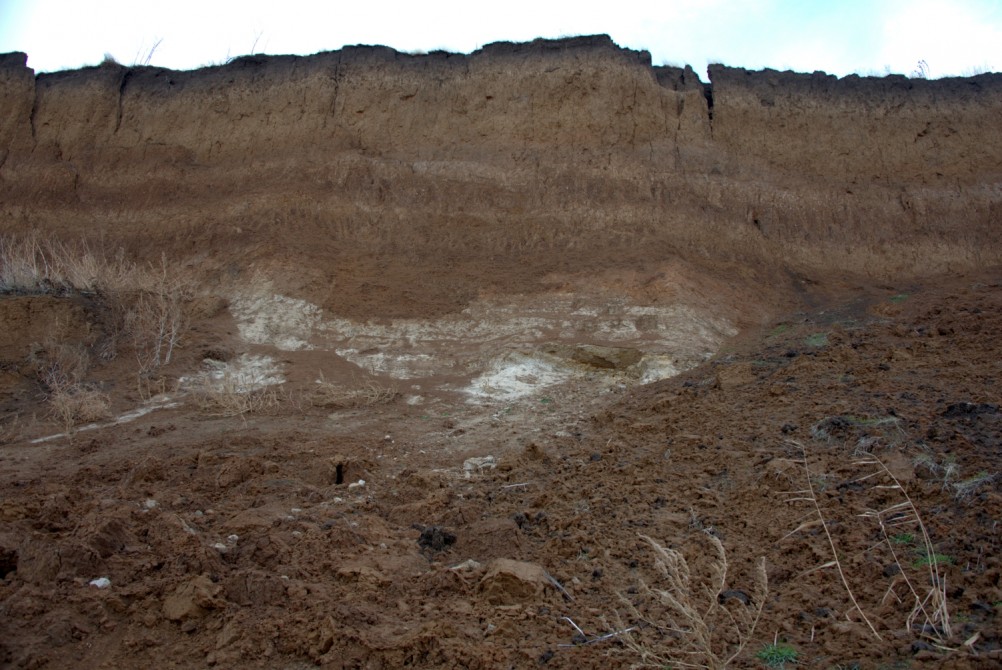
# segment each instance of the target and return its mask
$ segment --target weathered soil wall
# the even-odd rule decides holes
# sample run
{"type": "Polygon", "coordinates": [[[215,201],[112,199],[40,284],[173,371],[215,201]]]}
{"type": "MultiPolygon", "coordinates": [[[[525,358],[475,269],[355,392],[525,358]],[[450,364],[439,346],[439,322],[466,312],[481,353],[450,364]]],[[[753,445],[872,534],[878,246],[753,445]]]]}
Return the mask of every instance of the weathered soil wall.
{"type": "Polygon", "coordinates": [[[70,231],[189,256],[205,248],[232,250],[227,258],[200,259],[203,271],[241,273],[256,265],[292,267],[298,287],[326,305],[339,298],[342,310],[380,314],[380,292],[397,294],[432,274],[430,305],[451,310],[479,291],[529,289],[546,273],[650,264],[671,256],[788,270],[807,276],[834,271],[882,279],[987,266],[1002,262],[998,230],[1002,209],[1002,74],[961,79],[847,78],[712,66],[705,86],[690,68],[652,67],[648,53],[619,48],[605,36],[521,44],[495,43],[467,56],[441,52],[409,56],[384,47],[353,47],[306,57],[244,57],[222,66],[183,72],[112,64],[35,76],[23,54],[0,55],[0,228],[70,231]],[[365,306],[344,298],[368,286],[365,306]]]}

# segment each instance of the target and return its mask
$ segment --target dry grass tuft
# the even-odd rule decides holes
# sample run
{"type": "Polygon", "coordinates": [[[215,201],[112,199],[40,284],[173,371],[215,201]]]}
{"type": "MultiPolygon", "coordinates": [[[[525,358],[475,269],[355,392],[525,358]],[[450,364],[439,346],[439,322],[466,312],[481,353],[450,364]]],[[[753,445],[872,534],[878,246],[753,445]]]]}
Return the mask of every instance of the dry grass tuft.
{"type": "Polygon", "coordinates": [[[68,434],[77,425],[96,422],[110,417],[110,400],[109,396],[90,384],[72,384],[64,387],[58,387],[51,391],[48,398],[52,416],[63,426],[68,434]]]}
{"type": "Polygon", "coordinates": [[[276,386],[250,387],[237,375],[226,373],[221,379],[203,378],[198,385],[190,390],[197,408],[206,415],[213,417],[243,417],[248,414],[258,414],[271,412],[280,405],[281,398],[276,386]]]}
{"type": "Polygon", "coordinates": [[[369,381],[359,386],[349,388],[327,381],[321,372],[320,378],[308,397],[310,404],[315,407],[344,409],[366,407],[393,402],[399,395],[394,389],[380,385],[373,381],[369,381]]]}
{"type": "Polygon", "coordinates": [[[36,294],[41,293],[65,293],[75,291],[90,293],[111,293],[125,289],[135,284],[136,264],[126,261],[122,252],[110,259],[104,254],[96,251],[83,241],[63,242],[44,237],[36,230],[23,235],[0,238],[0,292],[36,294]]]}
{"type": "Polygon", "coordinates": [[[620,595],[630,618],[641,623],[641,632],[630,632],[623,637],[626,647],[641,660],[635,667],[724,668],[740,655],[752,636],[760,618],[768,593],[768,583],[764,558],[759,559],[755,572],[755,586],[751,595],[739,590],[726,590],[728,565],[725,549],[717,537],[706,532],[702,534],[712,546],[713,555],[707,580],[696,580],[682,552],[664,546],[647,536],[641,536],[655,552],[655,566],[663,581],[664,587],[654,587],[642,582],[640,592],[646,602],[638,604],[620,595]]]}

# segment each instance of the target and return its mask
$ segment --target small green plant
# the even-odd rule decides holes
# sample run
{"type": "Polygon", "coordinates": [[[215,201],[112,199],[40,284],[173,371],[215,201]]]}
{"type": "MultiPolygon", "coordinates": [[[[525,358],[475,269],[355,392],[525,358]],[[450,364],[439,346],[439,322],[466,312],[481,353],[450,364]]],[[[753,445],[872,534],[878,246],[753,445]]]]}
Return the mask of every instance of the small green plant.
{"type": "Polygon", "coordinates": [[[952,456],[945,457],[940,463],[935,457],[927,452],[922,452],[913,461],[916,467],[921,467],[942,480],[942,489],[951,489],[956,500],[962,500],[974,494],[980,487],[993,481],[998,474],[981,471],[975,476],[964,480],[957,481],[960,475],[960,467],[952,456]]]}
{"type": "Polygon", "coordinates": [[[930,552],[923,550],[919,550],[917,558],[913,561],[912,565],[917,568],[937,565],[946,565],[953,564],[954,560],[951,556],[934,552],[930,552]]]}
{"type": "Polygon", "coordinates": [[[789,330],[791,325],[787,323],[781,323],[774,327],[767,337],[774,337],[779,335],[789,330]]]}
{"type": "Polygon", "coordinates": [[[914,535],[911,533],[901,533],[891,537],[891,542],[896,545],[903,545],[912,544],[914,541],[914,535]]]}
{"type": "MultiPolygon", "coordinates": [[[[887,438],[894,440],[904,433],[900,427],[901,419],[895,416],[879,417],[859,417],[851,415],[837,415],[824,418],[810,428],[810,433],[815,439],[829,441],[836,437],[843,436],[850,430],[859,428],[870,429],[880,428],[887,438]]],[[[862,444],[857,444],[857,451],[868,451],[868,447],[872,447],[873,441],[862,444]]],[[[864,435],[862,440],[875,440],[873,436],[864,435]]]]}
{"type": "Polygon", "coordinates": [[[791,645],[776,641],[766,645],[756,654],[756,658],[763,662],[767,667],[780,669],[785,668],[787,663],[793,664],[797,663],[798,653],[791,645]]]}
{"type": "Polygon", "coordinates": [[[818,475],[814,475],[812,478],[813,485],[815,490],[823,492],[823,491],[827,490],[834,480],[834,478],[827,473],[823,473],[818,475]]]}
{"type": "Polygon", "coordinates": [[[805,339],[805,343],[809,346],[814,347],[822,347],[828,344],[828,334],[823,332],[819,333],[816,333],[809,336],[805,339]]]}
{"type": "Polygon", "coordinates": [[[902,293],[890,297],[889,301],[896,304],[899,304],[907,300],[910,296],[906,293],[902,293]]]}

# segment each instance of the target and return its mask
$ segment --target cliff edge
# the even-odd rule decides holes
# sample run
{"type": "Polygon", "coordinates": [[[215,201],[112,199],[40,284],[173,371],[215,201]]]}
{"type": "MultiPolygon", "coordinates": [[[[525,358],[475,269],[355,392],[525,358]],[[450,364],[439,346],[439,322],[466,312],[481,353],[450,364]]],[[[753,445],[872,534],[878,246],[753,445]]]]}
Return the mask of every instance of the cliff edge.
{"type": "Polygon", "coordinates": [[[348,311],[381,313],[377,290],[356,305],[345,287],[401,291],[431,272],[444,278],[435,305],[453,310],[472,294],[493,288],[529,289],[547,273],[641,266],[674,257],[786,270],[805,276],[834,272],[880,280],[991,266],[1002,262],[998,231],[1002,204],[1002,74],[939,80],[845,77],[711,66],[707,85],[689,68],[653,67],[648,53],[619,48],[606,36],[489,45],[467,56],[440,52],[412,56],[383,47],[352,47],[306,57],[249,56],[218,66],[188,72],[113,64],[35,76],[20,53],[0,55],[0,227],[7,231],[35,228],[99,237],[153,252],[187,254],[213,248],[216,271],[242,272],[258,264],[291,268],[301,290],[339,284],[340,305],[348,311]],[[395,283],[381,280],[387,263],[399,269],[395,283]]]}

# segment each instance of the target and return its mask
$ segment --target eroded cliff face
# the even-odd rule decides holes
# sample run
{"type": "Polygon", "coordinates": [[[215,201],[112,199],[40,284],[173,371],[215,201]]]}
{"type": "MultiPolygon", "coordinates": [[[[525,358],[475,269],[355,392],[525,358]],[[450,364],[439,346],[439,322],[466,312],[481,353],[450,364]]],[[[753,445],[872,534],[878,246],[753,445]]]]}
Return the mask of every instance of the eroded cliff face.
{"type": "Polygon", "coordinates": [[[814,274],[834,271],[883,279],[986,266],[1002,261],[998,230],[1002,207],[1002,74],[936,81],[807,75],[712,66],[708,87],[688,68],[652,67],[647,53],[624,50],[601,36],[524,44],[496,43],[471,54],[406,55],[383,47],[354,47],[307,57],[243,57],[226,65],[187,72],[108,65],[35,77],[22,53],[0,56],[0,227],[78,231],[142,248],[192,254],[203,248],[227,251],[202,269],[240,273],[257,263],[295,268],[294,284],[311,288],[319,302],[380,315],[379,293],[412,290],[429,273],[446,276],[432,302],[449,311],[478,291],[530,289],[545,274],[642,265],[675,256],[814,274]],[[368,285],[364,308],[350,298],[368,285]]]}

